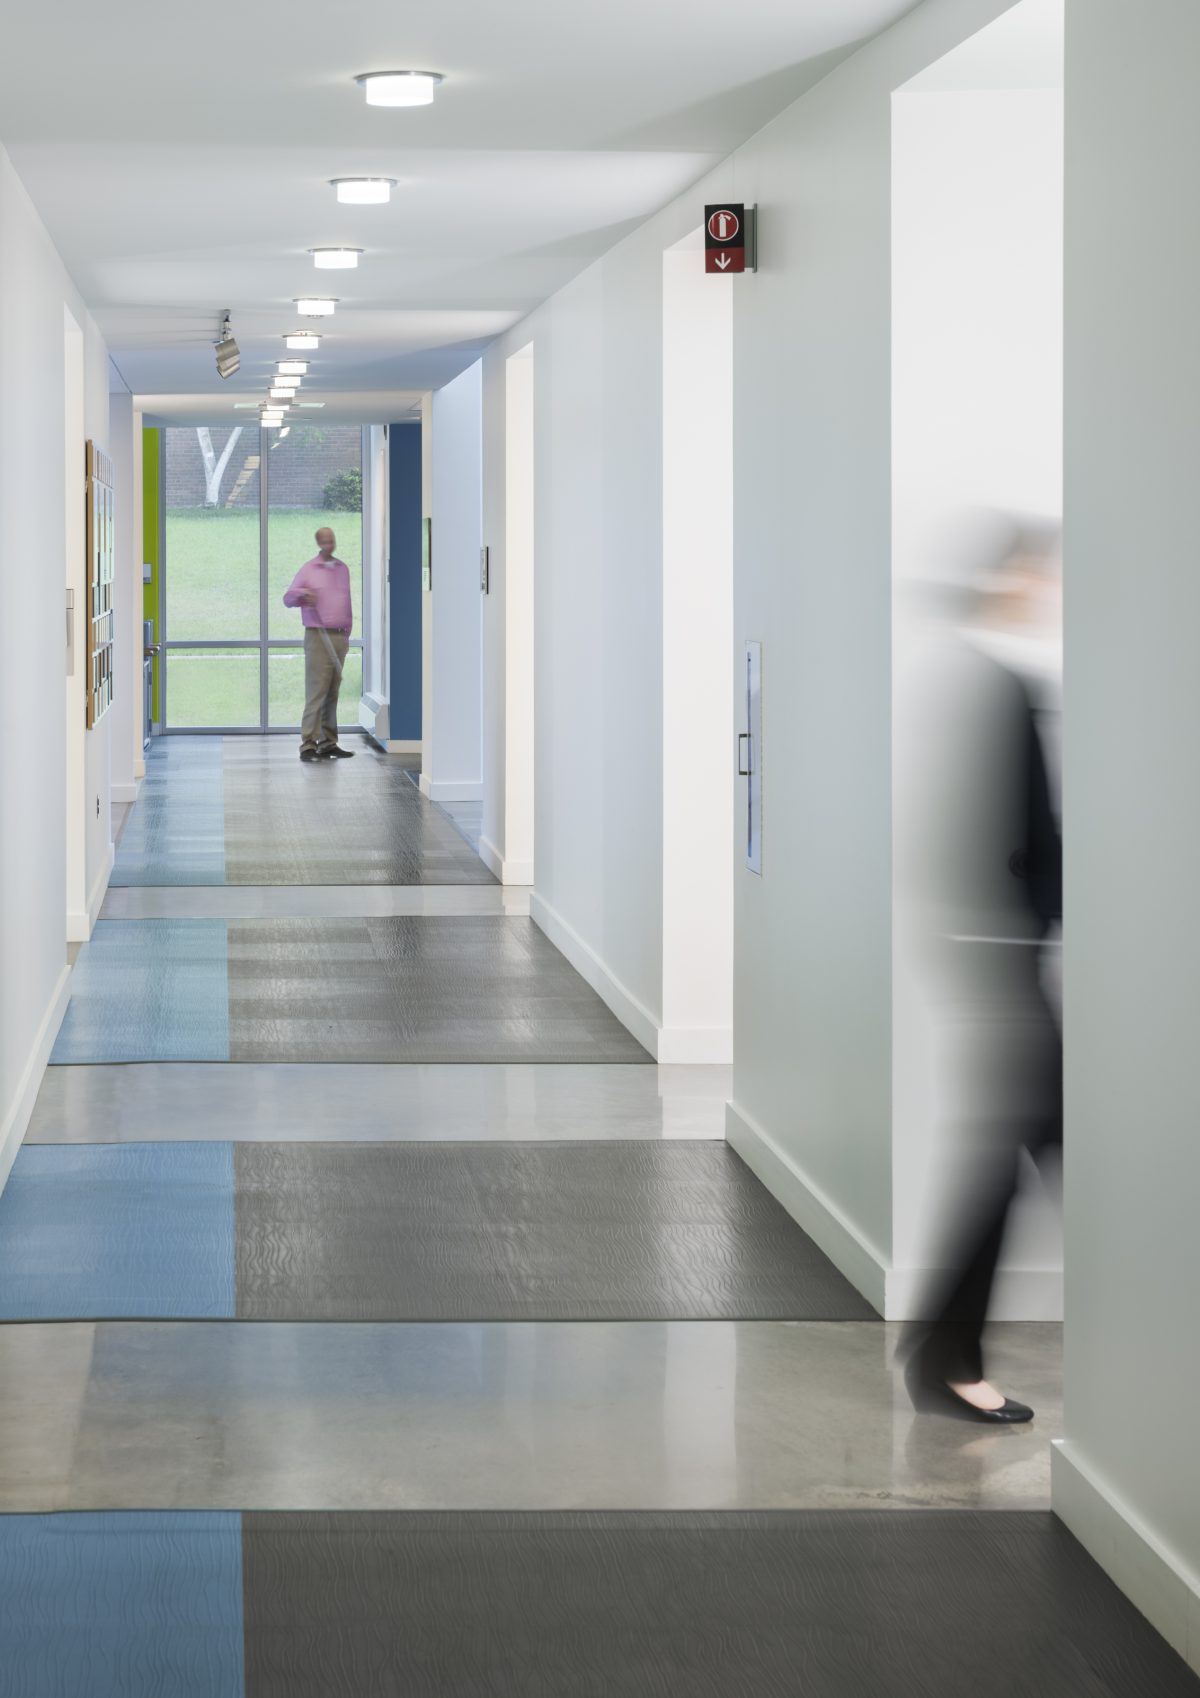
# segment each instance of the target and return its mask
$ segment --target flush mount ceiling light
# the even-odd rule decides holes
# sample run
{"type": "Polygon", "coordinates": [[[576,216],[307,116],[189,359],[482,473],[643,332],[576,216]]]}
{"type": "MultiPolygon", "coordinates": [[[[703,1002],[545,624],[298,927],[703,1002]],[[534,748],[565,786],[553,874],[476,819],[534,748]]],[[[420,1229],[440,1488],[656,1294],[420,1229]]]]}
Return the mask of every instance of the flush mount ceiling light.
{"type": "Polygon", "coordinates": [[[335,188],[338,203],[362,205],[384,204],[389,201],[392,188],[397,185],[395,179],[380,177],[349,177],[329,180],[335,188]]]}
{"type": "Polygon", "coordinates": [[[291,394],[300,388],[303,380],[300,376],[277,376],[273,381],[271,393],[281,391],[286,394],[291,394]]]}
{"type": "Polygon", "coordinates": [[[287,359],[277,362],[276,370],[280,377],[291,375],[302,376],[308,373],[309,362],[302,360],[292,360],[287,359]]]}
{"type": "Polygon", "coordinates": [[[308,250],[312,257],[315,267],[319,269],[351,269],[357,267],[363,249],[344,247],[321,247],[308,250]]]}
{"type": "Polygon", "coordinates": [[[286,349],[298,351],[313,351],[319,349],[320,337],[317,333],[306,330],[299,330],[288,334],[284,337],[286,349]]]}
{"type": "Polygon", "coordinates": [[[297,311],[303,316],[329,316],[333,314],[338,303],[336,298],[301,297],[294,300],[297,311]]]}
{"type": "Polygon", "coordinates": [[[274,401],[285,403],[290,402],[293,393],[289,388],[272,387],[268,392],[270,398],[274,401]]]}
{"type": "Polygon", "coordinates": [[[378,106],[406,107],[432,104],[437,86],[444,80],[441,74],[425,71],[402,70],[364,73],[356,76],[355,81],[364,91],[366,103],[378,106]]]}

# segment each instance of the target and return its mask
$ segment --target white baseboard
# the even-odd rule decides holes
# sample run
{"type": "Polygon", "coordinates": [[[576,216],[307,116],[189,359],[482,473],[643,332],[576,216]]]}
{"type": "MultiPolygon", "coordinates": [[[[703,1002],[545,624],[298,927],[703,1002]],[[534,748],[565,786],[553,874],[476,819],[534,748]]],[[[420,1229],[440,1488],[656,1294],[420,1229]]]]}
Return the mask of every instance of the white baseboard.
{"type": "MultiPolygon", "coordinates": [[[[796,1160],[742,1109],[730,1102],[726,1112],[726,1139],[766,1186],[843,1273],[885,1319],[899,1321],[920,1319],[926,1293],[936,1287],[936,1271],[924,1268],[892,1267],[887,1259],[802,1170],[796,1160]]],[[[998,1271],[989,1314],[996,1321],[1061,1321],[1063,1313],[1063,1277],[1061,1268],[1015,1268],[998,1271]]]]}
{"type": "Polygon", "coordinates": [[[86,913],[78,910],[68,910],[66,917],[66,941],[84,943],[90,940],[106,894],[114,865],[115,855],[114,845],[110,842],[106,855],[88,898],[88,908],[86,913]]]}
{"type": "Polygon", "coordinates": [[[419,787],[420,791],[426,798],[430,798],[431,790],[430,782],[425,772],[422,771],[419,778],[419,787]]]}
{"type": "Polygon", "coordinates": [[[5,1107],[3,1121],[0,1125],[0,1191],[5,1184],[28,1127],[47,1063],[69,1002],[71,970],[65,962],[49,1004],[40,1024],[26,1064],[20,1076],[12,1102],[5,1107]]]}
{"type": "Polygon", "coordinates": [[[731,1102],[726,1105],[726,1139],[729,1144],[844,1275],[881,1315],[885,1311],[887,1260],[805,1174],[791,1156],[743,1110],[731,1102]]]}
{"type": "MultiPolygon", "coordinates": [[[[988,1316],[995,1321],[1061,1322],[1063,1318],[1063,1273],[1061,1268],[1001,1267],[996,1274],[988,1316]]],[[[935,1285],[936,1273],[932,1268],[894,1267],[886,1272],[884,1314],[889,1321],[921,1319],[923,1295],[935,1285]]]]}
{"type": "Polygon", "coordinates": [[[120,804],[132,804],[137,801],[140,788],[140,784],[136,780],[131,783],[113,783],[110,792],[112,802],[120,804]]]}
{"type": "Polygon", "coordinates": [[[533,861],[505,860],[490,839],[481,834],[479,841],[478,854],[488,868],[502,884],[528,886],[533,884],[533,861]]]}
{"type": "Polygon", "coordinates": [[[426,793],[435,802],[481,801],[483,796],[483,781],[432,780],[426,793]]]}
{"type": "Polygon", "coordinates": [[[641,1002],[621,984],[578,933],[535,891],[530,900],[530,916],[623,1024],[657,1060],[659,1024],[641,1002]]]}
{"type": "Polygon", "coordinates": [[[422,750],[422,741],[418,739],[389,739],[386,744],[386,752],[393,754],[420,754],[422,750]]]}
{"type": "Polygon", "coordinates": [[[134,776],[137,781],[144,779],[146,771],[144,758],[135,758],[134,767],[134,776]]]}
{"type": "Polygon", "coordinates": [[[730,1065],[733,1060],[733,1027],[704,1028],[698,1027],[663,1027],[658,1033],[657,1058],[660,1064],[730,1065]]]}
{"type": "Polygon", "coordinates": [[[1144,1525],[1128,1505],[1080,1456],[1068,1438],[1052,1444],[1052,1508],[1077,1539],[1196,1674],[1200,1674],[1200,1577],[1144,1525]]]}

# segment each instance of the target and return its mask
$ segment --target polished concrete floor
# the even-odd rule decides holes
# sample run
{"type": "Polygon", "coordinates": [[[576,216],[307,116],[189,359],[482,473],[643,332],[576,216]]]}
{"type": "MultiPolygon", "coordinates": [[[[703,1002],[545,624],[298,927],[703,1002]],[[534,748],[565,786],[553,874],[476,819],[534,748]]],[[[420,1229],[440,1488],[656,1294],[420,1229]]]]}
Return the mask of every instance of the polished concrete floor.
{"type": "Polygon", "coordinates": [[[74,970],[74,997],[0,1216],[0,1698],[294,1698],[412,1694],[417,1698],[804,1697],[1177,1698],[1200,1687],[1048,1513],[1050,1443],[1061,1430],[1060,1329],[1002,1324],[988,1340],[996,1378],[1037,1407],[1032,1426],[998,1431],[913,1414],[895,1360],[896,1339],[722,1143],[730,1069],[655,1066],[531,923],[527,892],[501,890],[472,853],[478,809],[434,810],[403,762],[367,751],[336,768],[302,767],[288,739],[180,739],[157,747],[120,841],[117,881],[74,970]]]}

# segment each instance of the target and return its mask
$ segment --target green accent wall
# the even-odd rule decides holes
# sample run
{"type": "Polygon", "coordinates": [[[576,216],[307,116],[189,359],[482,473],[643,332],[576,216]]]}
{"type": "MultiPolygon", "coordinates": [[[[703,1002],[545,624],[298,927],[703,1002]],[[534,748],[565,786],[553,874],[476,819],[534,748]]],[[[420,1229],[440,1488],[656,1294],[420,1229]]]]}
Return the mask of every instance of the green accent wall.
{"type": "MultiPolygon", "coordinates": [[[[152,566],[151,580],[143,583],[143,619],[153,620],[155,641],[159,642],[161,634],[158,629],[159,586],[162,563],[160,556],[162,532],[160,505],[162,434],[160,429],[146,427],[142,434],[142,478],[143,560],[152,566]]],[[[157,706],[156,717],[161,722],[160,672],[159,661],[156,656],[154,663],[154,693],[157,706]]]]}

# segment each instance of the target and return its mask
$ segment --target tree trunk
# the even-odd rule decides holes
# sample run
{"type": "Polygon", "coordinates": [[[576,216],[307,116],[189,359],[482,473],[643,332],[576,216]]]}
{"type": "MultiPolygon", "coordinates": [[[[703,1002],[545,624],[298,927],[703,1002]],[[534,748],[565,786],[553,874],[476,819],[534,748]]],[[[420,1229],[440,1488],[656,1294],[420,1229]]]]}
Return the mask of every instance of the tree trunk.
{"type": "Polygon", "coordinates": [[[242,427],[236,427],[232,430],[219,458],[215,456],[212,444],[211,431],[206,427],[197,427],[197,435],[205,469],[206,490],[205,505],[214,507],[219,504],[220,484],[234,448],[242,432],[242,427]]]}

